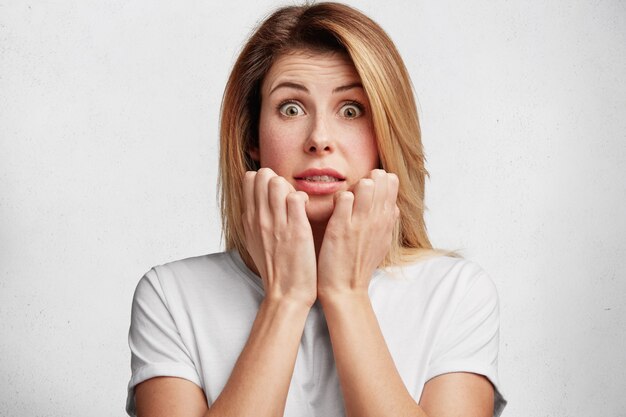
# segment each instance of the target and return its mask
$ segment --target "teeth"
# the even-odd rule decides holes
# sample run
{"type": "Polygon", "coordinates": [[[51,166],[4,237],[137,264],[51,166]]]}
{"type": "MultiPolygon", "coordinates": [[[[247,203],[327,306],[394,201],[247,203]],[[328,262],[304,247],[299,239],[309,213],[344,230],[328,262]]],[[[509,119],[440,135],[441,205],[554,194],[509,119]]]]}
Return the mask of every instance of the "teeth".
{"type": "Polygon", "coordinates": [[[303,179],[307,181],[322,182],[336,182],[340,180],[336,178],[331,176],[325,175],[321,175],[323,176],[317,176],[303,177],[303,179]]]}

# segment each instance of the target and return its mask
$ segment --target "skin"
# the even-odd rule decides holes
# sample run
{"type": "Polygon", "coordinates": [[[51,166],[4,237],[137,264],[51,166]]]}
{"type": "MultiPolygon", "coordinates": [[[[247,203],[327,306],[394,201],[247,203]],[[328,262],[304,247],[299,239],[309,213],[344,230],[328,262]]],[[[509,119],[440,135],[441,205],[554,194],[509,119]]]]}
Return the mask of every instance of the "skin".
{"type": "Polygon", "coordinates": [[[346,415],[362,417],[375,416],[487,417],[493,414],[493,387],[484,376],[460,372],[437,376],[426,383],[419,404],[408,393],[397,371],[382,334],[367,293],[370,277],[389,250],[393,228],[398,216],[396,204],[398,181],[396,176],[376,168],[379,164],[368,102],[353,64],[343,55],[300,52],[281,56],[271,68],[262,85],[262,101],[258,147],[249,153],[263,167],[257,172],[248,172],[244,179],[245,212],[243,218],[247,247],[266,292],[246,344],[223,391],[209,410],[201,388],[186,380],[166,377],[149,379],[135,387],[138,416],[283,416],[286,398],[306,317],[314,301],[319,300],[325,314],[346,409],[346,415]],[[321,181],[318,175],[303,180],[300,174],[310,168],[332,169],[341,179],[330,184],[309,184],[321,181]]]}
{"type": "MultiPolygon", "coordinates": [[[[251,156],[263,167],[269,167],[279,176],[283,178],[296,190],[303,190],[294,177],[309,168],[332,168],[345,179],[336,192],[353,190],[361,179],[366,178],[379,164],[377,149],[369,108],[369,103],[353,64],[346,57],[334,54],[316,55],[303,52],[281,56],[267,74],[262,87],[262,101],[259,128],[259,148],[251,150],[251,156]],[[295,117],[287,112],[296,112],[295,117]]],[[[322,194],[309,193],[306,209],[318,253],[324,237],[326,225],[333,212],[335,198],[341,196],[330,192],[322,194]]]]}

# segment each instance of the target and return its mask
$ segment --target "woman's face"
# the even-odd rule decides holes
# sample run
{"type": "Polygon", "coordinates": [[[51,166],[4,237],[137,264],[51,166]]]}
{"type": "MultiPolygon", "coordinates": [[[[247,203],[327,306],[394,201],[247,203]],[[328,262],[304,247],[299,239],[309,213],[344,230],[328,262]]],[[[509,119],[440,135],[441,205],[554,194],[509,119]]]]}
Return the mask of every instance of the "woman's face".
{"type": "Polygon", "coordinates": [[[312,223],[327,222],[333,210],[333,196],[336,191],[352,190],[358,180],[369,175],[370,171],[378,167],[379,162],[369,103],[353,64],[349,58],[341,54],[300,51],[280,56],[273,65],[263,81],[261,89],[262,99],[259,128],[259,148],[250,151],[251,157],[259,162],[261,167],[268,167],[291,183],[295,189],[308,193],[307,215],[312,223]]]}

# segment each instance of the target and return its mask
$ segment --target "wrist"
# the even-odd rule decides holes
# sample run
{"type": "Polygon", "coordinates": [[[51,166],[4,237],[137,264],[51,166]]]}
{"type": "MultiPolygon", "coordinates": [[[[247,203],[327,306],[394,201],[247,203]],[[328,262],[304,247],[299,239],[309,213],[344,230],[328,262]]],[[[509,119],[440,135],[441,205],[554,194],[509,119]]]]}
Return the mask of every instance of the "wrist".
{"type": "Polygon", "coordinates": [[[349,306],[363,304],[371,304],[367,288],[352,288],[348,289],[318,290],[318,299],[323,308],[332,308],[344,306],[349,306]]]}
{"type": "Polygon", "coordinates": [[[315,299],[311,300],[305,297],[297,297],[281,295],[276,295],[267,293],[262,302],[262,306],[266,306],[267,308],[276,309],[289,313],[295,313],[305,311],[308,313],[315,301],[315,299]]]}

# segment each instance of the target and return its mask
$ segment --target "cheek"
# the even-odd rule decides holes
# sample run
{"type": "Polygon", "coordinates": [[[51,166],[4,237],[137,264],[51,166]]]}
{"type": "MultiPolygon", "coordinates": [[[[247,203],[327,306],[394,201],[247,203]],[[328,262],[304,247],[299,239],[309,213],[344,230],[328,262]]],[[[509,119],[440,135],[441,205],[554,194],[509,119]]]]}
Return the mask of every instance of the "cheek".
{"type": "Polygon", "coordinates": [[[261,123],[259,127],[259,143],[260,163],[261,167],[268,167],[275,171],[277,174],[281,175],[288,164],[289,159],[289,155],[293,155],[293,147],[295,142],[292,137],[293,133],[284,128],[280,128],[274,124],[270,123],[265,124],[261,123]]]}
{"type": "Polygon", "coordinates": [[[379,167],[379,159],[377,146],[373,129],[369,124],[365,124],[357,129],[351,130],[349,135],[350,139],[349,149],[358,163],[362,170],[369,172],[371,170],[379,167]]]}

